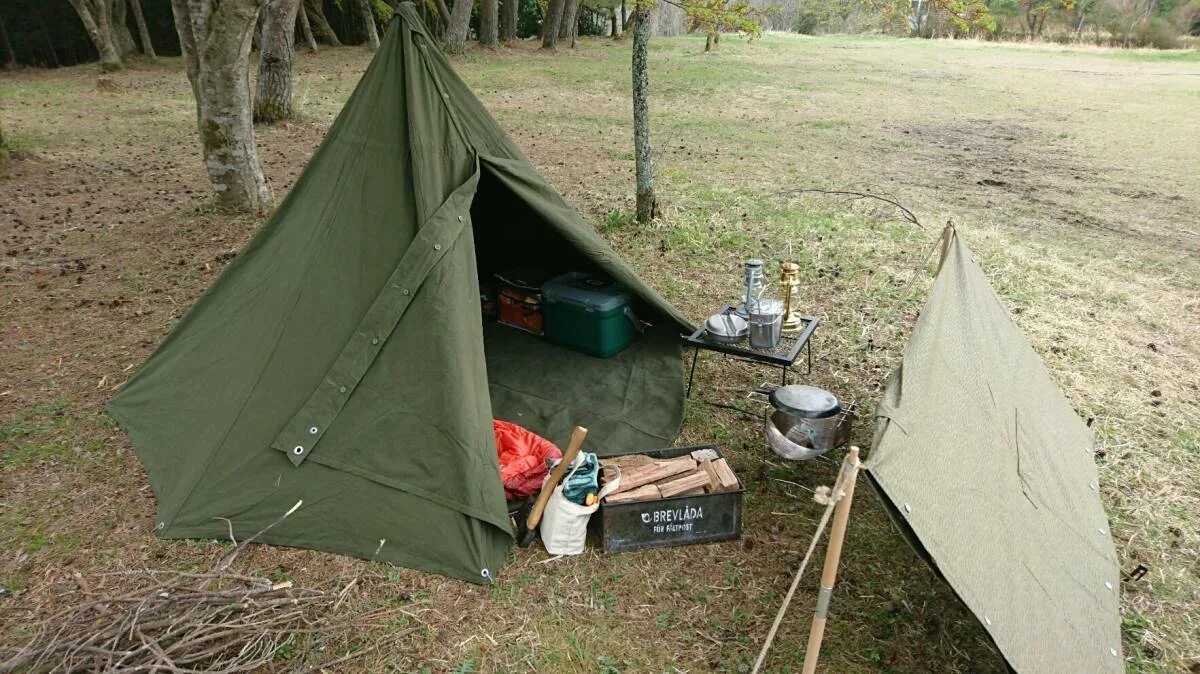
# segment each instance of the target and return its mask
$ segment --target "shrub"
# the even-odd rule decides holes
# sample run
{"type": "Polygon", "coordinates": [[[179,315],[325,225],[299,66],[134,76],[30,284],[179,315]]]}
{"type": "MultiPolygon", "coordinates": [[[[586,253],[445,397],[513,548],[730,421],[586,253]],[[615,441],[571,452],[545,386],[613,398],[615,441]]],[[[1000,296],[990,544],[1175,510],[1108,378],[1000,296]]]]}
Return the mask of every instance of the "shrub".
{"type": "Polygon", "coordinates": [[[1134,40],[1137,44],[1158,49],[1175,49],[1180,47],[1179,31],[1170,22],[1160,17],[1156,17],[1140,26],[1135,32],[1134,40]]]}

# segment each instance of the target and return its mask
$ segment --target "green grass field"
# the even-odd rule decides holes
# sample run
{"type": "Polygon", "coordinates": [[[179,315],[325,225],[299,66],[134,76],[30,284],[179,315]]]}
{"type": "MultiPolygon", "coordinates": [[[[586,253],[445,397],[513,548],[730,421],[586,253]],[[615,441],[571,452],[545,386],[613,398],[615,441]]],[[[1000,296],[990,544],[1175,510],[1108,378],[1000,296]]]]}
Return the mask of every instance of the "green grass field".
{"type": "MultiPolygon", "coordinates": [[[[1101,489],[1124,570],[1146,564],[1146,577],[1122,585],[1124,639],[1129,672],[1200,671],[1200,132],[1200,63],[1195,52],[1159,53],[869,37],[805,37],[773,34],[750,44],[727,38],[718,55],[703,55],[703,36],[654,40],[651,51],[652,130],[663,219],[648,226],[633,223],[628,43],[591,39],[551,57],[528,45],[470,53],[455,66],[531,160],[651,283],[696,321],[737,293],[741,259],[792,257],[802,264],[805,306],[822,319],[810,381],[858,403],[863,412],[854,440],[869,446],[871,412],[884,380],[898,360],[929,284],[928,252],[945,222],[953,220],[1080,415],[1094,421],[1101,489]],[[795,192],[807,188],[860,190],[893,196],[918,215],[923,227],[910,226],[885,204],[795,192]]],[[[117,93],[96,91],[94,67],[0,74],[0,114],[19,151],[0,177],[0,484],[0,643],[19,643],[28,618],[55,609],[64,579],[130,567],[197,569],[209,565],[225,544],[159,541],[152,536],[153,495],[127,440],[101,408],[260,223],[211,212],[197,147],[190,91],[178,61],[119,72],[117,93]]],[[[354,663],[360,671],[742,672],[752,662],[822,510],[802,488],[831,484],[837,466],[831,459],[791,465],[765,452],[758,425],[733,413],[691,404],[681,443],[719,442],[748,486],[742,542],[614,556],[594,553],[548,563],[541,549],[519,551],[490,588],[308,551],[257,547],[238,562],[249,570],[325,589],[364,574],[347,611],[381,610],[390,619],[363,626],[365,638],[415,625],[412,640],[354,663]]],[[[821,663],[828,672],[1004,671],[977,622],[900,538],[869,488],[857,498],[821,663]]],[[[291,186],[370,58],[355,47],[298,56],[298,122],[259,131],[259,152],[277,198],[291,186]]],[[[770,671],[799,671],[818,580],[811,570],[774,647],[770,671]]],[[[701,395],[732,402],[770,374],[710,355],[696,372],[701,395]]]]}

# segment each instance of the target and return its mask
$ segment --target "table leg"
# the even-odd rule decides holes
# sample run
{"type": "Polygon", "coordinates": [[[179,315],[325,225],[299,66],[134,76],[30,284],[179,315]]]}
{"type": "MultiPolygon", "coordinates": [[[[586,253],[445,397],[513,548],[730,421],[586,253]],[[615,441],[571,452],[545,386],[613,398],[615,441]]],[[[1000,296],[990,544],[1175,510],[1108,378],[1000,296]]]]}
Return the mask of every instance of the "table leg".
{"type": "Polygon", "coordinates": [[[689,377],[686,391],[685,398],[690,398],[690,394],[692,387],[699,351],[700,349],[697,347],[693,349],[693,360],[691,365],[689,377]]]}

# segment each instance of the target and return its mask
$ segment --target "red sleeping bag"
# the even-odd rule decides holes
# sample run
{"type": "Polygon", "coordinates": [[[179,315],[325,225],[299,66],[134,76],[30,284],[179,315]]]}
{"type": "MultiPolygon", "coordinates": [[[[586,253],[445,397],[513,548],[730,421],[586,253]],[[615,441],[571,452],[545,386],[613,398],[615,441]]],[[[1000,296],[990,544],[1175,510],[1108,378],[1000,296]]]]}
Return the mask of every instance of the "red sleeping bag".
{"type": "Polygon", "coordinates": [[[523,499],[540,491],[543,482],[548,472],[547,459],[562,459],[562,452],[558,447],[544,438],[516,424],[499,420],[493,420],[493,426],[505,496],[508,501],[523,499]]]}

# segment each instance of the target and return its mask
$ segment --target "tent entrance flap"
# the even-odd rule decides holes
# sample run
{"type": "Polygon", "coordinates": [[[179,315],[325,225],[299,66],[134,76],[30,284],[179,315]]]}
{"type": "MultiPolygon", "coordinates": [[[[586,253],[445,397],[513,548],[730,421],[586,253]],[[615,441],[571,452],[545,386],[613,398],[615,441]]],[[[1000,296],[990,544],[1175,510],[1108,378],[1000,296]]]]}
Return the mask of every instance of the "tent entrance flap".
{"type": "MultiPolygon", "coordinates": [[[[682,357],[678,323],[636,287],[631,289],[637,317],[652,324],[627,350],[611,358],[596,358],[555,345],[544,339],[498,323],[486,322],[482,328],[493,416],[521,425],[565,447],[574,425],[589,427],[589,450],[605,455],[662,447],[674,441],[683,420],[682,357]]],[[[594,252],[579,249],[585,242],[568,240],[563,234],[563,224],[555,221],[555,213],[533,208],[525,191],[515,189],[512,180],[503,178],[504,170],[481,160],[480,180],[470,209],[479,279],[487,280],[509,268],[536,268],[551,276],[570,271],[609,273],[595,258],[594,252]]]]}

